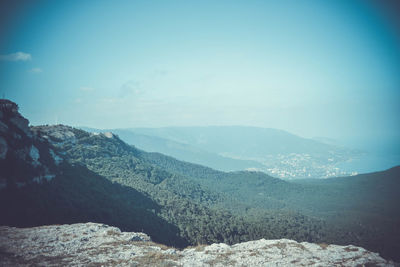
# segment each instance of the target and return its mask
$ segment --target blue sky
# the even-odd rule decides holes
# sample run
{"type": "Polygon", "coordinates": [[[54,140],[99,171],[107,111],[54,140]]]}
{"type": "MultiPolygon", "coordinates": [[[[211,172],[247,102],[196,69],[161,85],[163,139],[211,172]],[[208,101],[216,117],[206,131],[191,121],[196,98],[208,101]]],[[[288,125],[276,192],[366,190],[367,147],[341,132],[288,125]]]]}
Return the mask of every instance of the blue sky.
{"type": "Polygon", "coordinates": [[[400,140],[400,50],[399,21],[395,18],[399,10],[394,1],[159,1],[1,1],[0,9],[0,93],[18,103],[24,116],[28,117],[33,125],[60,123],[76,126],[103,128],[152,127],[203,125],[248,125],[283,129],[305,137],[324,136],[335,138],[364,138],[382,136],[396,142],[400,140]]]}

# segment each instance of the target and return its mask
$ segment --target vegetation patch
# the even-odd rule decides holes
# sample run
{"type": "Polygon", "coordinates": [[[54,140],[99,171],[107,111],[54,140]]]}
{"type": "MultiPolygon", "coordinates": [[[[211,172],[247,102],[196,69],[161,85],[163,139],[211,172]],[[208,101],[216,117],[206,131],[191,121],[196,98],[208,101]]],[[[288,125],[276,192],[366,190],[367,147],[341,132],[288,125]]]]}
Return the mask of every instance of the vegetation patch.
{"type": "Polygon", "coordinates": [[[217,265],[215,264],[220,264],[222,263],[228,266],[232,266],[236,264],[237,262],[237,261],[230,259],[230,256],[234,254],[234,252],[230,251],[229,252],[218,254],[214,259],[204,262],[212,266],[217,265]]]}
{"type": "Polygon", "coordinates": [[[344,250],[348,252],[354,252],[360,250],[358,248],[354,247],[345,247],[344,250]]]}
{"type": "Polygon", "coordinates": [[[302,250],[307,250],[305,246],[301,244],[296,242],[297,243],[290,243],[291,246],[294,247],[298,248],[302,250]]]}
{"type": "Polygon", "coordinates": [[[251,250],[249,256],[253,256],[252,257],[260,255],[258,251],[256,250],[251,250]]]}
{"type": "Polygon", "coordinates": [[[119,231],[112,229],[108,230],[107,231],[107,235],[112,236],[120,236],[121,234],[119,231]]]}
{"type": "Polygon", "coordinates": [[[176,254],[168,254],[160,252],[150,252],[146,254],[146,255],[135,258],[136,263],[137,261],[137,266],[177,266],[177,261],[183,256],[176,254]]]}
{"type": "Polygon", "coordinates": [[[326,248],[330,245],[329,244],[325,243],[318,243],[318,244],[323,250],[328,249],[326,248]]]}

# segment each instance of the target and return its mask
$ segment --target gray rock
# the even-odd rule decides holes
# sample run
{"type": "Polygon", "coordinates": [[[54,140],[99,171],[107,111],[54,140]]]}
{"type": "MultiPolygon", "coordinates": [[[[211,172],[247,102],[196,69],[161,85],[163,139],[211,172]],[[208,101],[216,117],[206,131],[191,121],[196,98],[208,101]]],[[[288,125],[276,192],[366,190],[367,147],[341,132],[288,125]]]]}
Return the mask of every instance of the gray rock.
{"type": "Polygon", "coordinates": [[[57,225],[18,229],[13,227],[0,226],[0,246],[2,250],[2,266],[85,266],[89,265],[98,266],[234,266],[365,266],[395,266],[395,263],[383,259],[376,253],[370,252],[360,247],[352,246],[321,245],[284,239],[274,240],[260,240],[241,243],[230,246],[222,243],[205,246],[190,247],[181,251],[151,242],[150,237],[143,233],[121,232],[118,228],[94,223],[81,223],[69,225],[57,225]]]}
{"type": "Polygon", "coordinates": [[[53,145],[60,145],[68,143],[74,143],[76,142],[76,138],[74,133],[73,132],[71,127],[63,125],[54,125],[54,126],[42,128],[41,130],[44,138],[48,139],[53,145]]]}
{"type": "Polygon", "coordinates": [[[32,144],[29,154],[32,160],[32,164],[35,166],[36,166],[40,165],[39,158],[40,158],[40,154],[38,149],[33,145],[32,144]]]}
{"type": "Polygon", "coordinates": [[[56,165],[58,165],[64,160],[59,156],[51,149],[49,149],[49,151],[56,165]]]}
{"type": "Polygon", "coordinates": [[[17,116],[12,118],[11,117],[10,121],[21,130],[29,137],[32,137],[32,133],[29,127],[29,121],[23,117],[21,116],[17,116]]]}

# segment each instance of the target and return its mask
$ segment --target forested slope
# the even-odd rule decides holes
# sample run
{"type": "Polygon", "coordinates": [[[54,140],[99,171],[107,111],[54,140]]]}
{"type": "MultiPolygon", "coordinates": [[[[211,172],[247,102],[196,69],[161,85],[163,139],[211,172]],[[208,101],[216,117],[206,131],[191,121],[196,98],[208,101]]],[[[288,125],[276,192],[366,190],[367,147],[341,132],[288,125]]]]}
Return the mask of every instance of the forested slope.
{"type": "Polygon", "coordinates": [[[152,210],[156,215],[179,228],[179,235],[190,244],[217,242],[232,243],[260,238],[272,238],[285,237],[299,240],[318,241],[323,241],[325,225],[323,221],[306,217],[298,213],[289,211],[272,211],[260,210],[256,212],[242,213],[234,212],[226,207],[240,207],[244,210],[250,208],[240,200],[227,194],[221,193],[180,174],[171,172],[153,164],[143,157],[143,152],[123,142],[116,136],[110,133],[104,134],[91,134],[84,131],[65,126],[43,126],[33,128],[37,135],[47,138],[70,163],[83,165],[95,173],[116,183],[133,188],[146,195],[160,206],[160,210],[152,210]],[[59,138],[60,133],[75,137],[68,139],[59,138]]]}
{"type": "MultiPolygon", "coordinates": [[[[4,165],[6,161],[13,164],[14,157],[19,157],[19,165],[31,166],[40,177],[22,177],[9,173],[6,187],[1,190],[0,199],[1,224],[28,226],[45,224],[93,221],[107,223],[128,230],[145,231],[156,241],[180,247],[192,244],[219,242],[232,243],[263,238],[270,239],[290,238],[299,241],[320,242],[342,244],[356,244],[381,253],[387,257],[396,258],[399,241],[398,224],[398,168],[382,173],[321,181],[306,180],[293,183],[274,178],[260,172],[222,172],[198,165],[187,163],[156,153],[147,153],[125,143],[112,133],[95,134],[62,125],[26,128],[27,135],[12,140],[23,140],[20,150],[9,149],[1,166],[14,170],[16,165],[4,165]]],[[[16,135],[5,132],[6,143],[12,143],[9,139],[16,135]]]]}
{"type": "Polygon", "coordinates": [[[142,157],[151,162],[172,172],[184,175],[207,188],[211,188],[216,191],[241,201],[244,206],[252,209],[245,208],[231,209],[245,214],[260,214],[260,211],[267,210],[276,212],[291,211],[298,212],[313,218],[323,219],[329,229],[326,233],[326,238],[340,244],[352,243],[364,246],[372,250],[379,251],[386,256],[397,257],[397,253],[400,249],[400,230],[398,226],[400,222],[400,196],[399,192],[400,186],[400,167],[395,167],[386,171],[346,177],[323,179],[308,179],[288,182],[267,175],[261,172],[250,172],[246,171],[225,173],[213,170],[202,166],[179,161],[167,156],[157,153],[142,152],[142,157]]]}

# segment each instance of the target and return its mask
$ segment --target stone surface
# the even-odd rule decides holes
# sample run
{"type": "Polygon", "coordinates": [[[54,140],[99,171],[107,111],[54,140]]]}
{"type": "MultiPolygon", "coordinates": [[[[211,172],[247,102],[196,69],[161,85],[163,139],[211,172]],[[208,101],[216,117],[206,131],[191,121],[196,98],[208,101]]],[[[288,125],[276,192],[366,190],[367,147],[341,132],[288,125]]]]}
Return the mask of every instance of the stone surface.
{"type": "Polygon", "coordinates": [[[399,266],[382,258],[377,254],[355,246],[344,246],[317,244],[303,242],[299,243],[295,241],[285,239],[275,240],[259,240],[236,244],[231,246],[224,244],[201,245],[180,250],[151,242],[150,238],[144,233],[122,232],[117,228],[95,223],[81,223],[69,225],[55,225],[21,229],[3,226],[0,227],[0,266],[122,266],[399,266]]]}
{"type": "Polygon", "coordinates": [[[105,132],[103,133],[105,137],[106,136],[108,138],[113,138],[114,134],[113,136],[113,133],[109,132],[105,132]]]}
{"type": "Polygon", "coordinates": [[[39,159],[40,157],[40,153],[38,149],[33,145],[32,144],[29,154],[32,160],[32,164],[35,166],[36,166],[40,165],[39,159]]]}
{"type": "Polygon", "coordinates": [[[16,126],[27,135],[27,136],[32,137],[32,134],[29,127],[29,121],[25,118],[18,114],[17,115],[17,116],[10,118],[11,123],[12,123],[16,126]]]}
{"type": "Polygon", "coordinates": [[[50,149],[49,150],[50,154],[52,157],[56,165],[59,165],[62,161],[63,163],[63,159],[54,152],[54,150],[50,149]]]}
{"type": "Polygon", "coordinates": [[[40,129],[43,135],[42,137],[49,140],[51,144],[59,144],[70,143],[72,144],[76,142],[76,137],[72,130],[72,127],[67,126],[63,125],[54,125],[50,127],[35,127],[36,129],[40,129]]]}
{"type": "MultiPolygon", "coordinates": [[[[51,147],[45,139],[33,132],[29,126],[29,121],[18,112],[18,106],[14,103],[8,100],[0,99],[0,111],[2,112],[0,118],[0,189],[16,185],[15,186],[19,188],[32,183],[41,183],[44,181],[49,181],[55,177],[58,171],[57,166],[64,160],[51,147]]],[[[69,138],[75,137],[71,131],[64,134],[69,138]]]]}

